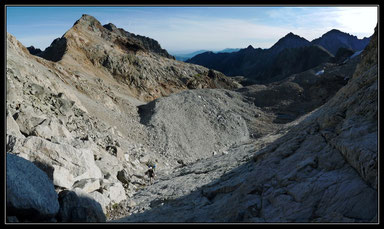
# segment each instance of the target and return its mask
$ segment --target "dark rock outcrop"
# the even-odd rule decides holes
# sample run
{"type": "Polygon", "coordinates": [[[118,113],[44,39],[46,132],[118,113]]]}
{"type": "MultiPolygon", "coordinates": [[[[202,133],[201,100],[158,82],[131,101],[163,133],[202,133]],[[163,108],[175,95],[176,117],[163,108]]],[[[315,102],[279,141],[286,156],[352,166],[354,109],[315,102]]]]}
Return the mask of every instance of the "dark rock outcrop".
{"type": "Polygon", "coordinates": [[[275,82],[283,79],[293,74],[302,72],[308,70],[317,66],[323,63],[332,62],[333,60],[333,55],[323,48],[319,46],[314,46],[306,46],[295,48],[287,48],[280,52],[274,59],[270,66],[268,66],[261,74],[257,71],[249,74],[258,76],[255,79],[260,82],[265,83],[275,82]]]}
{"type": "Polygon", "coordinates": [[[48,47],[42,52],[36,54],[36,55],[48,60],[54,61],[56,62],[61,60],[67,49],[67,41],[65,37],[61,37],[54,40],[49,47],[48,47]]]}
{"type": "Polygon", "coordinates": [[[28,51],[33,55],[37,55],[42,52],[42,50],[38,48],[33,47],[35,46],[29,46],[31,47],[27,47],[28,51]]]}
{"type": "Polygon", "coordinates": [[[29,161],[13,154],[7,153],[6,156],[6,199],[7,215],[11,216],[15,216],[20,220],[34,222],[47,222],[51,220],[55,217],[59,210],[59,206],[58,197],[56,193],[52,182],[45,173],[29,161]]]}
{"type": "Polygon", "coordinates": [[[335,55],[335,62],[337,63],[341,63],[351,56],[355,53],[352,49],[342,47],[338,49],[335,55]]]}
{"type": "Polygon", "coordinates": [[[72,223],[80,223],[78,222],[86,223],[105,222],[106,218],[103,212],[101,205],[91,197],[85,193],[80,190],[76,189],[73,191],[65,190],[59,193],[60,210],[57,217],[59,222],[72,223]]]}
{"type": "Polygon", "coordinates": [[[171,55],[166,51],[167,50],[161,48],[160,44],[155,40],[148,37],[133,34],[133,33],[128,32],[121,28],[117,28],[114,24],[110,23],[107,24],[102,26],[110,31],[111,31],[126,37],[130,38],[135,39],[137,43],[138,43],[145,49],[171,59],[176,59],[171,55]]]}

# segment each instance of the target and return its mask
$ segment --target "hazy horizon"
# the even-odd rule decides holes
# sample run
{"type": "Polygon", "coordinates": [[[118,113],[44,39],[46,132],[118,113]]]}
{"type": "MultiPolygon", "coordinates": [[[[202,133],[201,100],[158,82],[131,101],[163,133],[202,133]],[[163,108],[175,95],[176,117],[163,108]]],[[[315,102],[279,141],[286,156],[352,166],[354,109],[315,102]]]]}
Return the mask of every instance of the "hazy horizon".
{"type": "Polygon", "coordinates": [[[266,7],[255,6],[245,7],[186,7],[182,6],[164,7],[139,7],[135,6],[115,7],[37,7],[6,6],[7,31],[16,37],[25,47],[32,46],[43,50],[51,44],[54,39],[60,37],[84,14],[92,15],[103,24],[111,23],[129,32],[149,37],[158,41],[162,47],[170,53],[176,54],[187,53],[202,50],[218,51],[228,48],[245,48],[250,45],[256,48],[269,48],[282,37],[291,32],[310,41],[322,35],[332,29],[337,29],[355,36],[360,39],[371,36],[377,23],[377,6],[343,7],[326,6],[318,7],[313,6],[299,7],[280,7],[276,6],[266,7]]]}

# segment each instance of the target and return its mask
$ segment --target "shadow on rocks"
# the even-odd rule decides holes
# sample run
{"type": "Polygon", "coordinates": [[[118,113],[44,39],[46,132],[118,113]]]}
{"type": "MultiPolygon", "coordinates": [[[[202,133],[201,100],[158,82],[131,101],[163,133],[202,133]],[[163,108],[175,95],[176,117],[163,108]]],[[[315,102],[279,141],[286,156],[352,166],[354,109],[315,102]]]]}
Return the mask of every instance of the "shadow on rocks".
{"type": "Polygon", "coordinates": [[[98,202],[91,198],[87,196],[83,193],[77,190],[71,191],[73,190],[65,190],[60,192],[58,198],[60,206],[59,212],[57,216],[57,221],[65,223],[78,222],[88,223],[91,222],[95,223],[98,222],[105,222],[106,218],[104,214],[101,206],[98,202]]]}
{"type": "Polygon", "coordinates": [[[46,173],[48,177],[51,181],[53,181],[53,177],[54,167],[51,165],[50,164],[39,161],[35,160],[37,161],[33,161],[33,164],[46,173]]]}

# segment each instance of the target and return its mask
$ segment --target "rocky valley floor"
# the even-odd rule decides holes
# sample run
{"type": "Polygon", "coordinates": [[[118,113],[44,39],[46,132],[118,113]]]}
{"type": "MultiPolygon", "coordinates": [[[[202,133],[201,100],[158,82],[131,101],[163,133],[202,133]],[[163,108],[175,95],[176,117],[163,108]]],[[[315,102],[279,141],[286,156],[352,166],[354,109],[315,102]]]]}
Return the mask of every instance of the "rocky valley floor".
{"type": "Polygon", "coordinates": [[[174,60],[153,41],[135,36],[110,24],[102,26],[95,18],[85,14],[63,37],[53,43],[49,49],[39,56],[32,55],[13,35],[7,34],[7,146],[7,222],[10,222],[228,222],[355,222],[374,223],[378,221],[378,134],[378,82],[377,37],[375,33],[366,49],[358,56],[342,64],[326,63],[271,84],[243,86],[219,72],[199,66],[174,60]],[[156,178],[152,184],[145,175],[149,164],[156,164],[156,178]],[[61,50],[62,56],[51,56],[61,50]]]}

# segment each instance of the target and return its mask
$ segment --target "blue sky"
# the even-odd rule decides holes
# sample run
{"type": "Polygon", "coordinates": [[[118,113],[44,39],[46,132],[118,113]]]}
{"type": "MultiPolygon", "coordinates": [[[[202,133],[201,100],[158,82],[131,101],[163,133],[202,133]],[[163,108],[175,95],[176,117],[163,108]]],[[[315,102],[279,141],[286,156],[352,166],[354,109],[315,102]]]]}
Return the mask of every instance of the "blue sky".
{"type": "Polygon", "coordinates": [[[130,32],[150,37],[158,41],[162,47],[174,54],[204,49],[215,51],[227,48],[244,48],[250,45],[256,48],[269,48],[280,38],[290,32],[300,35],[310,41],[333,29],[337,29],[355,35],[359,38],[367,37],[372,35],[377,22],[377,7],[372,6],[338,7],[318,7],[314,6],[298,7],[262,7],[258,6],[248,7],[230,7],[226,6],[204,7],[179,7],[175,6],[169,7],[76,7],[32,7],[8,6],[6,14],[7,22],[7,31],[13,35],[27,47],[31,45],[44,50],[55,38],[60,37],[84,14],[91,14],[103,24],[111,23],[130,32]]]}

